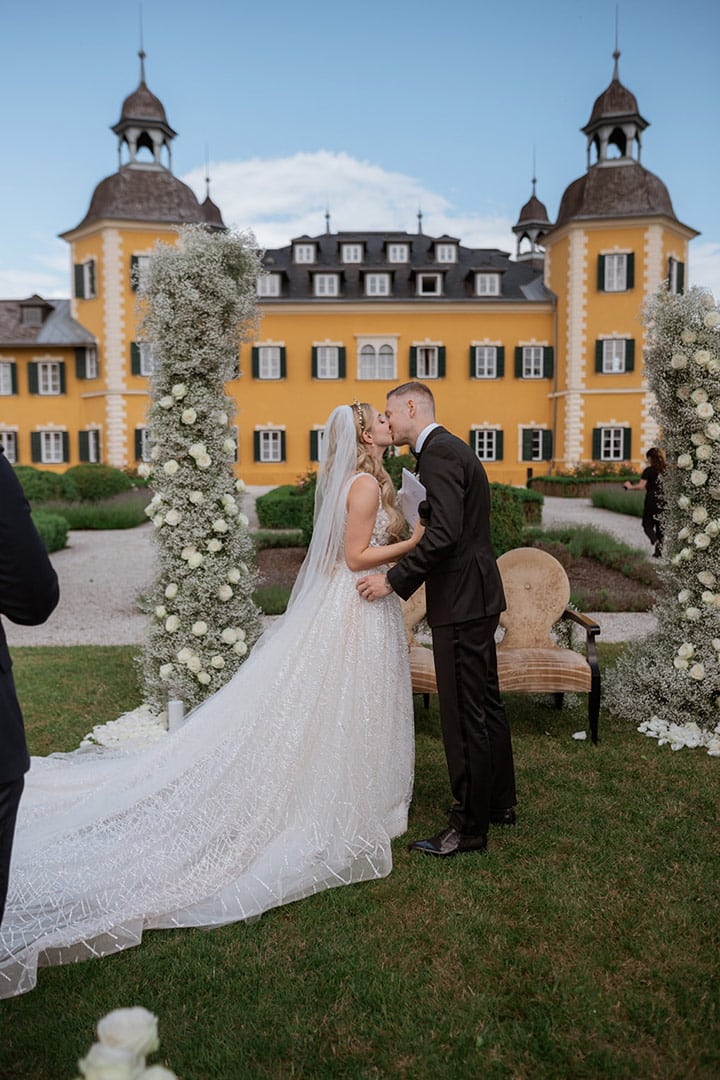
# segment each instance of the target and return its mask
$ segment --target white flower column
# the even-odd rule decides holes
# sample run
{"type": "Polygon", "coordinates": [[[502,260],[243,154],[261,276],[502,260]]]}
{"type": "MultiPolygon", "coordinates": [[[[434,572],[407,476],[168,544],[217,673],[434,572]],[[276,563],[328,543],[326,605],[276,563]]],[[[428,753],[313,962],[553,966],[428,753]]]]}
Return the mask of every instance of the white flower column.
{"type": "Polygon", "coordinates": [[[144,700],[161,711],[168,697],[181,697],[189,710],[230,679],[260,632],[259,614],[251,598],[256,584],[252,566],[253,544],[237,499],[245,485],[233,477],[235,446],[231,425],[235,405],[223,386],[234,375],[239,344],[255,327],[255,282],[261,268],[253,237],[229,233],[210,233],[199,227],[182,229],[179,246],[157,245],[150,261],[141,297],[144,308],[141,333],[151,343],[156,362],[148,424],[152,463],[146,467],[154,494],[147,511],[153,523],[159,552],[159,574],[147,602],[151,625],[143,657],[144,700]]]}

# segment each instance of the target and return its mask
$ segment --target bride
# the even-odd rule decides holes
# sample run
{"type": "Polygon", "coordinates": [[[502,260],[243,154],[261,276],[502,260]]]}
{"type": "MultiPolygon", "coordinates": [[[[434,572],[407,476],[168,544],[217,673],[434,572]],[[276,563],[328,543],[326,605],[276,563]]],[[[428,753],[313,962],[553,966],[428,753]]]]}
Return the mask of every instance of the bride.
{"type": "Polygon", "coordinates": [[[404,555],[423,535],[419,524],[409,540],[399,540],[402,522],[381,456],[392,441],[384,417],[368,404],[336,407],[326,424],[325,455],[318,477],[313,538],[284,615],[260,638],[249,658],[227,685],[196,709],[179,732],[144,751],[86,749],[34,759],[20,807],[6,913],[0,932],[0,998],[32,990],[39,967],[107,955],[139,943],[144,929],[216,925],[253,918],[272,908],[334,886],[383,877],[392,870],[390,839],[405,832],[413,771],[413,715],[407,648],[399,601],[395,595],[369,605],[356,592],[358,576],[404,555]]]}

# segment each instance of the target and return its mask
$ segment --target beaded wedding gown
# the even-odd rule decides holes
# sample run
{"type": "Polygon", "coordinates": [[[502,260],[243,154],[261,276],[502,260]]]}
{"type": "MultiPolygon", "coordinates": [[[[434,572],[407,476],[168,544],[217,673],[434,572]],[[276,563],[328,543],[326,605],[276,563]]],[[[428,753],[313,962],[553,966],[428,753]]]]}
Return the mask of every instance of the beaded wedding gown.
{"type": "MultiPolygon", "coordinates": [[[[0,932],[0,998],[22,993],[36,985],[37,967],[108,955],[139,943],[144,929],[210,926],[253,918],[268,910],[331,887],[384,877],[392,868],[390,839],[405,831],[412,785],[413,725],[408,656],[399,599],[393,595],[372,604],[360,599],[355,587],[359,577],[338,557],[320,588],[308,588],[261,640],[230,683],[195,710],[180,731],[143,751],[92,749],[34,759],[20,807],[5,917],[0,932]]],[[[373,547],[387,543],[387,518],[380,504],[371,541],[373,547]]]]}

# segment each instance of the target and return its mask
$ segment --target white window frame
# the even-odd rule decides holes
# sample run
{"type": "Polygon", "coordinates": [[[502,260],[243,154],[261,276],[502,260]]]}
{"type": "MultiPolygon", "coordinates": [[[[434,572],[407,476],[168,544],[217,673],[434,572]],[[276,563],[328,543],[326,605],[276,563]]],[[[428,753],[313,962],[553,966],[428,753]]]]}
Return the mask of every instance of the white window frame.
{"type": "Polygon", "coordinates": [[[264,429],[259,431],[259,462],[264,463],[282,463],[282,429],[278,428],[276,429],[264,429]]]}
{"type": "Polygon", "coordinates": [[[100,463],[100,432],[98,428],[90,428],[86,431],[88,438],[88,463],[100,463]]]}
{"type": "Polygon", "coordinates": [[[258,378],[262,380],[279,380],[281,377],[281,346],[275,345],[258,346],[258,378]]]}
{"type": "Polygon", "coordinates": [[[626,339],[620,338],[611,338],[602,340],[602,374],[618,374],[626,372],[626,347],[627,343],[626,339]]]}
{"type": "Polygon", "coordinates": [[[53,431],[40,431],[41,455],[41,463],[46,464],[62,464],[64,459],[63,456],[63,432],[55,430],[53,431]]]}
{"type": "Polygon", "coordinates": [[[363,245],[358,243],[343,243],[341,246],[341,258],[344,263],[354,263],[352,264],[362,263],[363,259],[363,245]]]}
{"type": "Polygon", "coordinates": [[[336,273],[316,273],[313,276],[314,296],[319,297],[335,297],[339,296],[339,275],[336,273]]]}
{"type": "Polygon", "coordinates": [[[357,340],[357,380],[397,380],[397,339],[365,337],[357,340]]]}
{"type": "Polygon", "coordinates": [[[526,345],[522,347],[522,379],[543,379],[544,357],[544,347],[535,345],[526,345]]]}
{"type": "Polygon", "coordinates": [[[0,396],[11,396],[13,382],[12,378],[13,366],[13,362],[0,361],[0,396]]]}
{"type": "Polygon", "coordinates": [[[604,255],[604,292],[622,292],[627,291],[627,263],[628,257],[627,253],[613,253],[604,255]]]}
{"type": "Polygon", "coordinates": [[[474,366],[475,378],[480,379],[493,379],[497,378],[497,346],[493,345],[474,345],[474,366]]]}
{"type": "Polygon", "coordinates": [[[484,461],[496,461],[497,443],[497,429],[491,428],[478,428],[473,430],[474,451],[479,460],[484,461]]]}
{"type": "Polygon", "coordinates": [[[278,273],[271,273],[258,276],[256,283],[256,295],[259,297],[279,297],[281,294],[281,275],[278,273]]]}
{"type": "Polygon", "coordinates": [[[380,272],[376,273],[367,273],[364,280],[365,292],[365,296],[388,296],[391,294],[390,279],[390,274],[386,272],[380,272]]]}
{"type": "Polygon", "coordinates": [[[87,346],[85,353],[85,378],[90,379],[97,378],[99,373],[97,347],[95,346],[87,346]]]}
{"type": "Polygon", "coordinates": [[[435,253],[435,258],[437,262],[447,264],[453,264],[457,262],[457,245],[448,243],[436,244],[435,253]]]}
{"type": "Polygon", "coordinates": [[[17,432],[5,429],[0,431],[0,445],[4,449],[5,456],[10,464],[16,464],[17,460],[17,432]]]}
{"type": "Polygon", "coordinates": [[[56,361],[37,361],[38,381],[38,394],[44,396],[59,396],[61,392],[60,362],[56,361]]]}
{"type": "Polygon", "coordinates": [[[339,379],[339,359],[340,355],[339,346],[335,345],[318,345],[316,348],[316,370],[318,379],[339,379]]]}
{"type": "Polygon", "coordinates": [[[152,347],[150,343],[146,341],[138,342],[139,358],[139,371],[140,375],[148,378],[153,376],[155,369],[155,360],[152,347]]]}
{"type": "Polygon", "coordinates": [[[420,272],[417,276],[417,296],[442,296],[442,274],[435,272],[420,272]],[[432,290],[423,286],[431,283],[435,284],[432,290]]]}
{"type": "Polygon", "coordinates": [[[436,345],[428,345],[424,344],[416,346],[416,364],[417,378],[423,380],[439,378],[439,347],[436,345]]]}
{"type": "Polygon", "coordinates": [[[501,292],[500,282],[501,278],[501,274],[494,272],[476,272],[475,277],[475,294],[478,296],[499,296],[501,292]]]}
{"type": "Polygon", "coordinates": [[[133,272],[133,284],[139,291],[145,283],[145,277],[147,273],[151,256],[148,254],[135,254],[133,257],[134,261],[133,272]]]}
{"type": "Polygon", "coordinates": [[[90,258],[82,262],[83,284],[83,299],[89,299],[96,298],[97,294],[97,270],[95,258],[90,258]]]}
{"type": "Polygon", "coordinates": [[[144,427],[137,429],[141,432],[140,439],[140,460],[143,462],[149,462],[152,460],[151,455],[151,447],[148,428],[144,427]]]}
{"type": "Polygon", "coordinates": [[[530,431],[532,434],[532,448],[530,461],[537,462],[543,461],[543,434],[546,429],[531,427],[521,429],[524,431],[530,431]]]}
{"type": "Polygon", "coordinates": [[[624,445],[624,428],[620,426],[609,425],[600,427],[601,434],[600,461],[624,461],[623,453],[624,445]]]}
{"type": "Polygon", "coordinates": [[[406,243],[389,243],[387,251],[387,262],[394,264],[400,264],[409,262],[409,245],[406,243]]]}
{"type": "Polygon", "coordinates": [[[316,249],[315,244],[309,243],[298,243],[293,246],[293,258],[295,263],[302,264],[313,264],[316,260],[316,249]]]}

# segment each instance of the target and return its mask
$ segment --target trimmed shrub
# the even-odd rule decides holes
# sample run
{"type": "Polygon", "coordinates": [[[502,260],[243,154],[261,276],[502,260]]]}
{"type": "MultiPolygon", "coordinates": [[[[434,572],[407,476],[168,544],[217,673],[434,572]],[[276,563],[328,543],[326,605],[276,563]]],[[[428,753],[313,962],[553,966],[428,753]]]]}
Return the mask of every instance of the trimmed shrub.
{"type": "Polygon", "coordinates": [[[63,478],[61,474],[38,469],[32,466],[18,465],[14,467],[17,477],[29,502],[41,502],[63,498],[63,478]]]}
{"type": "Polygon", "coordinates": [[[625,491],[621,489],[602,488],[596,491],[591,492],[590,498],[593,506],[599,508],[607,509],[614,512],[641,518],[643,514],[645,495],[644,491],[625,491]]]}
{"type": "Polygon", "coordinates": [[[120,470],[107,465],[87,463],[70,467],[61,477],[64,497],[69,501],[79,500],[89,502],[97,502],[133,488],[133,483],[129,476],[120,470]]]}
{"type": "Polygon", "coordinates": [[[397,456],[386,454],[383,463],[384,466],[390,476],[396,490],[399,490],[402,482],[402,471],[404,467],[411,473],[416,473],[416,460],[413,454],[407,453],[403,453],[397,456]]]}
{"type": "Polygon", "coordinates": [[[309,504],[310,519],[312,520],[314,497],[314,485],[305,484],[302,488],[296,485],[282,485],[256,499],[256,511],[260,525],[264,528],[289,529],[304,529],[309,504]]]}
{"type": "Polygon", "coordinates": [[[523,545],[523,534],[525,526],[524,499],[525,489],[516,488],[511,486],[492,482],[490,486],[491,500],[491,534],[493,550],[497,557],[509,550],[523,545]]]}
{"type": "Polygon", "coordinates": [[[49,553],[64,549],[67,545],[67,534],[69,530],[68,524],[62,516],[42,510],[32,511],[32,519],[49,553]]]}

